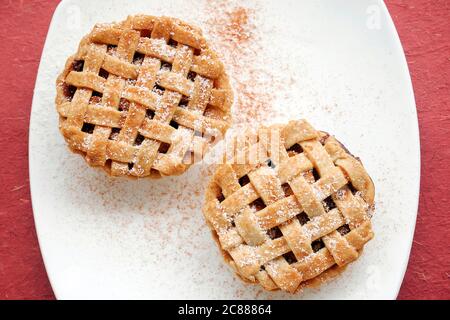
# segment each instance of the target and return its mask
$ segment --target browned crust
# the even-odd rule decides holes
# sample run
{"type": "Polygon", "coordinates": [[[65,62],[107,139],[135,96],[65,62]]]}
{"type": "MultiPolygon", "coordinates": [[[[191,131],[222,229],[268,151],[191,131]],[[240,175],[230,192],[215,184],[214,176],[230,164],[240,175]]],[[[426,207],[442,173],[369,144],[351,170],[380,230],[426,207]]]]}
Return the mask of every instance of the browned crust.
{"type": "MultiPolygon", "coordinates": [[[[349,264],[341,266],[334,264],[333,266],[312,279],[301,282],[297,289],[293,293],[297,293],[304,288],[316,288],[332,280],[344,272],[349,264]]],[[[225,261],[235,272],[238,277],[244,282],[248,284],[258,284],[257,279],[253,278],[253,281],[250,279],[241,275],[237,270],[233,259],[227,251],[223,249],[220,243],[218,234],[208,219],[205,214],[208,209],[204,205],[203,210],[205,219],[215,241],[225,261]]],[[[217,198],[218,194],[217,194],[221,188],[213,179],[208,184],[205,194],[205,203],[217,198]]],[[[350,153],[348,149],[339,141],[326,132],[320,131],[319,133],[320,137],[320,141],[323,146],[330,137],[337,141],[342,148],[348,155],[357,160],[362,164],[361,160],[350,153]]],[[[269,291],[277,291],[281,289],[277,287],[275,288],[264,288],[269,291]]],[[[361,249],[357,250],[360,255],[363,250],[363,246],[361,249]]],[[[370,177],[370,183],[373,183],[370,177]]],[[[372,202],[372,210],[374,204],[372,202]]]]}
{"type": "MultiPolygon", "coordinates": [[[[169,17],[154,17],[140,15],[129,17],[124,21],[107,24],[108,27],[123,28],[130,27],[130,24],[136,24],[147,19],[151,18],[155,20],[161,19],[167,22],[191,29],[203,49],[207,50],[208,54],[217,59],[217,55],[208,45],[208,43],[202,34],[201,29],[178,19],[169,17]]],[[[81,40],[77,53],[69,57],[66,62],[63,70],[56,79],[56,95],[55,102],[57,106],[67,101],[64,91],[64,87],[66,83],[65,79],[72,70],[73,61],[82,60],[83,48],[92,41],[93,32],[103,25],[96,25],[92,31],[81,40]]],[[[220,120],[227,122],[229,127],[232,121],[231,114],[231,107],[233,103],[233,97],[232,90],[229,78],[224,68],[217,79],[214,80],[214,88],[221,89],[228,93],[225,99],[224,110],[228,110],[220,120]]],[[[86,161],[91,167],[103,169],[108,175],[112,175],[111,171],[110,160],[101,166],[90,163],[86,158],[86,152],[73,148],[69,144],[69,138],[62,128],[66,118],[59,114],[59,129],[68,144],[69,150],[84,157],[86,161]]],[[[152,168],[149,175],[143,177],[156,179],[169,175],[179,175],[185,172],[193,163],[187,164],[182,163],[174,166],[170,171],[163,175],[159,171],[152,168]]],[[[220,140],[216,140],[209,144],[209,148],[219,141],[220,140]]],[[[129,178],[137,178],[127,173],[125,176],[129,178]]]]}

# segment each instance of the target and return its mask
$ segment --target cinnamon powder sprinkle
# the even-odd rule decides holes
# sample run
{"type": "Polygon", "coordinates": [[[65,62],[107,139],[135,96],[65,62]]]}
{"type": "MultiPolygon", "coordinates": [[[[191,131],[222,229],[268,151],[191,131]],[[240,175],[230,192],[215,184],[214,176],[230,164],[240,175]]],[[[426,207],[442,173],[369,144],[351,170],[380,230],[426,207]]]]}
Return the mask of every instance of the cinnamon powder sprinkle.
{"type": "Polygon", "coordinates": [[[245,41],[249,40],[252,34],[246,29],[249,29],[249,10],[243,7],[239,7],[230,12],[225,12],[227,22],[228,22],[225,26],[225,33],[228,39],[236,39],[241,45],[245,41]]]}
{"type": "Polygon", "coordinates": [[[235,93],[235,104],[233,112],[234,122],[238,124],[260,123],[268,120],[273,111],[273,102],[280,87],[271,72],[267,70],[261,55],[264,49],[261,43],[261,37],[255,21],[257,17],[257,10],[240,6],[227,1],[214,0],[207,3],[215,9],[208,13],[209,17],[206,21],[205,31],[211,39],[212,45],[221,56],[232,80],[235,93]]]}

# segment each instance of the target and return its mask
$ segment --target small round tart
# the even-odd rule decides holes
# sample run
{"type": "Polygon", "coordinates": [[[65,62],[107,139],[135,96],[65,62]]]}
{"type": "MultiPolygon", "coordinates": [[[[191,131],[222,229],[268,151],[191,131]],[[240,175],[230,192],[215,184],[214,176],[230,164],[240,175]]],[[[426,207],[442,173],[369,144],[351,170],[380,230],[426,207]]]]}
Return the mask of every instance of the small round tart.
{"type": "Polygon", "coordinates": [[[360,161],[349,153],[335,138],[323,132],[317,131],[306,121],[300,120],[286,124],[260,128],[252,134],[247,134],[232,145],[240,145],[236,152],[229,152],[223,164],[219,165],[206,191],[206,200],[203,210],[206,219],[226,261],[244,281],[259,284],[267,290],[282,290],[292,293],[307,285],[317,285],[340,272],[349,263],[357,259],[363,247],[373,236],[370,219],[374,205],[374,185],[360,161]]]}
{"type": "Polygon", "coordinates": [[[103,168],[112,176],[157,177],[182,174],[194,161],[202,158],[207,148],[224,136],[231,123],[232,90],[223,65],[205,40],[200,29],[174,18],[137,15],[119,23],[99,24],[81,41],[78,52],[67,60],[64,70],[57,79],[56,107],[60,117],[60,129],[71,150],[81,154],[90,165],[103,168]]]}

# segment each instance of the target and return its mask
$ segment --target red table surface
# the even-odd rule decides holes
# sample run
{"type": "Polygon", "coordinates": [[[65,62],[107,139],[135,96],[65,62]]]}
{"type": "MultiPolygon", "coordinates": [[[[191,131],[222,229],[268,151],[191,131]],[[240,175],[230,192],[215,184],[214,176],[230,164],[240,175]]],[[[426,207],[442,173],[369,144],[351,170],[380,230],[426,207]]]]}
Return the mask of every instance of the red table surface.
{"type": "MultiPolygon", "coordinates": [[[[450,106],[449,102],[450,38],[450,0],[388,0],[387,4],[400,36],[407,58],[413,82],[420,126],[422,167],[420,202],[414,241],[407,271],[398,298],[403,299],[450,299],[450,213],[448,208],[450,173],[449,167],[450,149],[450,106]]],[[[0,174],[0,233],[0,299],[55,299],[43,263],[35,231],[30,196],[28,170],[28,129],[33,90],[42,49],[52,15],[59,1],[55,0],[2,0],[0,4],[0,20],[3,26],[0,30],[0,58],[2,62],[0,73],[1,108],[0,113],[0,155],[3,165],[0,174]]]]}

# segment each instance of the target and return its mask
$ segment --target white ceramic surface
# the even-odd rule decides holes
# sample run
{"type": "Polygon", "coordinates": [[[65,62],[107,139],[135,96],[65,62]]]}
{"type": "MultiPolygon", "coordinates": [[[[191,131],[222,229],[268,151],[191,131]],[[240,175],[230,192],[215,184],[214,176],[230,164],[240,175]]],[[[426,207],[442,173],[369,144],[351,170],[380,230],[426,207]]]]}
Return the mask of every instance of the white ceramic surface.
{"type": "MultiPolygon", "coordinates": [[[[203,10],[192,10],[193,6],[205,6],[205,1],[153,1],[149,0],[109,1],[65,0],[57,8],[48,33],[36,83],[32,109],[29,140],[30,180],[34,213],[38,236],[47,271],[56,296],[61,299],[96,298],[198,298],[341,299],[358,298],[391,299],[396,297],[407,265],[415,224],[419,192],[420,162],[418,125],[412,87],[403,51],[390,16],[382,2],[365,0],[267,1],[259,2],[258,12],[263,32],[264,54],[287,65],[295,78],[295,90],[282,90],[273,104],[277,109],[270,123],[305,117],[317,128],[333,133],[355,154],[361,157],[376,186],[377,209],[373,222],[376,237],[368,243],[361,258],[350,266],[342,276],[318,289],[310,289],[293,296],[281,292],[265,293],[259,287],[242,284],[225,264],[205,225],[200,211],[207,172],[205,164],[194,165],[184,176],[155,181],[111,179],[99,170],[88,168],[80,156],[69,153],[57,129],[58,119],[54,104],[55,91],[54,84],[67,56],[75,52],[79,39],[91,29],[94,23],[124,19],[129,14],[143,12],[158,15],[164,14],[179,17],[191,22],[204,21],[203,10]]],[[[275,74],[283,72],[279,67],[268,71],[275,74]]]]}

